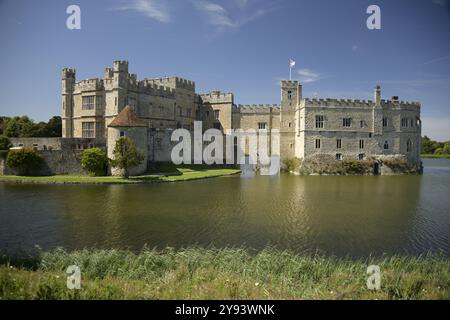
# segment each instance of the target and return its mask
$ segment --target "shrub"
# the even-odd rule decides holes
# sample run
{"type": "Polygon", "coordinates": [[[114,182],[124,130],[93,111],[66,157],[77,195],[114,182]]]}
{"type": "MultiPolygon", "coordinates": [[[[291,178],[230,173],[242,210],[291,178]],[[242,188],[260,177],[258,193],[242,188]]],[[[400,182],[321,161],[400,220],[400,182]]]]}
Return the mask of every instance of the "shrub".
{"type": "Polygon", "coordinates": [[[43,165],[44,161],[42,157],[33,149],[28,149],[24,148],[19,150],[10,150],[7,157],[6,162],[7,166],[11,168],[16,169],[20,175],[28,175],[32,174],[36,170],[37,170],[43,165]]]}
{"type": "Polygon", "coordinates": [[[284,159],[283,162],[285,169],[285,171],[290,172],[298,172],[300,168],[301,164],[301,160],[297,158],[290,158],[288,159],[284,159]]]}
{"type": "Polygon", "coordinates": [[[93,148],[91,149],[86,149],[83,153],[81,159],[81,167],[89,172],[90,176],[105,176],[106,174],[108,159],[105,151],[101,149],[97,148],[93,148]]]}

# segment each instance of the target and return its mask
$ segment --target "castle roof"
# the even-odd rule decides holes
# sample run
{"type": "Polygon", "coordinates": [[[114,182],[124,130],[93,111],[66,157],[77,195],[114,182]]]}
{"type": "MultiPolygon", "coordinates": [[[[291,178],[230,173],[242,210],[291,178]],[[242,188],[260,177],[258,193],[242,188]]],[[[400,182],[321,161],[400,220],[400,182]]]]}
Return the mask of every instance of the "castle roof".
{"type": "Polygon", "coordinates": [[[113,120],[109,125],[109,127],[147,127],[147,124],[137,116],[135,112],[132,110],[130,106],[126,106],[113,120]]]}

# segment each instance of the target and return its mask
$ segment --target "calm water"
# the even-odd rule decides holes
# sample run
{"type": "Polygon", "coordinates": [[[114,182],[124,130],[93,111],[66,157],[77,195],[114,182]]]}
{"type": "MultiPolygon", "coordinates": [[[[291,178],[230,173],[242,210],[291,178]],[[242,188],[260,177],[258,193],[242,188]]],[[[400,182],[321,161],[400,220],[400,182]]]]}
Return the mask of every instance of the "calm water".
{"type": "Polygon", "coordinates": [[[327,254],[361,257],[371,254],[417,254],[442,251],[450,257],[450,160],[426,160],[424,176],[374,177],[300,177],[285,175],[278,177],[257,177],[251,178],[231,177],[182,183],[127,186],[120,185],[102,186],[77,186],[0,184],[0,249],[14,252],[20,249],[31,250],[36,244],[45,249],[61,246],[71,249],[88,247],[140,249],[145,244],[151,247],[180,247],[192,245],[241,246],[260,249],[268,245],[290,249],[300,253],[320,252],[327,254]]]}

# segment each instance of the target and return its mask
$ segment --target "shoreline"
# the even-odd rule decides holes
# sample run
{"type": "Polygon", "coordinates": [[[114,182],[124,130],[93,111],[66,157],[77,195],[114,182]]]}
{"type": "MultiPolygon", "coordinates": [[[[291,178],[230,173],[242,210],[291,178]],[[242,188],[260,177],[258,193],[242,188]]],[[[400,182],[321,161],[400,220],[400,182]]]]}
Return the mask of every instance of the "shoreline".
{"type": "Polygon", "coordinates": [[[40,184],[47,185],[51,184],[70,185],[78,185],[82,184],[87,185],[131,185],[142,184],[165,183],[170,183],[190,181],[201,180],[237,175],[241,173],[241,171],[236,169],[225,169],[215,170],[212,170],[185,172],[177,175],[171,175],[166,173],[162,173],[140,176],[131,177],[128,179],[117,177],[100,177],[61,175],[38,177],[14,176],[10,175],[6,176],[0,176],[0,183],[31,184],[40,184]]]}
{"type": "Polygon", "coordinates": [[[0,256],[0,299],[42,299],[47,300],[74,299],[89,300],[94,296],[98,299],[224,299],[267,300],[312,299],[316,300],[329,299],[410,299],[417,300],[450,299],[450,259],[438,255],[370,257],[357,260],[316,255],[301,255],[268,247],[256,253],[244,248],[211,249],[196,247],[183,249],[168,248],[160,251],[145,248],[137,254],[126,250],[83,250],[70,252],[60,249],[42,253],[33,260],[9,262],[6,256],[0,256]],[[379,265],[381,273],[381,286],[379,290],[368,290],[367,285],[367,268],[372,265],[379,265]],[[73,265],[78,266],[81,273],[81,290],[68,290],[66,269],[73,265]]]}

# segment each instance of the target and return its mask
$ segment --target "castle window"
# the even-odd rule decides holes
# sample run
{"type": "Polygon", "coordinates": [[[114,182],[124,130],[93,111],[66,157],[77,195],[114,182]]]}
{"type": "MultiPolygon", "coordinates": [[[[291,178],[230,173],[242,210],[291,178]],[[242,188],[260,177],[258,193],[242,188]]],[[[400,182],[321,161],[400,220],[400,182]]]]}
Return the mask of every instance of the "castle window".
{"type": "Polygon", "coordinates": [[[361,120],[360,123],[360,128],[364,128],[365,126],[365,121],[361,120]]]}
{"type": "Polygon", "coordinates": [[[258,129],[263,130],[267,129],[267,123],[263,122],[259,122],[261,123],[258,123],[258,129]]]}
{"type": "Polygon", "coordinates": [[[220,110],[214,110],[214,118],[215,120],[219,120],[220,118],[220,110]]]}
{"type": "Polygon", "coordinates": [[[178,112],[179,116],[182,116],[182,107],[178,107],[178,112]]]}
{"type": "Polygon", "coordinates": [[[407,151],[408,153],[412,151],[412,143],[410,139],[408,139],[406,147],[407,147],[407,151]]]}
{"type": "Polygon", "coordinates": [[[369,138],[372,138],[372,133],[369,133],[369,138]]]}
{"type": "Polygon", "coordinates": [[[410,127],[413,128],[414,126],[414,122],[413,118],[410,118],[410,127]]]}
{"type": "Polygon", "coordinates": [[[116,96],[115,98],[115,105],[116,107],[118,103],[118,99],[116,96]]]}
{"type": "Polygon", "coordinates": [[[95,136],[95,122],[82,122],[82,138],[94,138],[95,136]]]}
{"type": "Polygon", "coordinates": [[[343,118],[343,127],[351,127],[351,120],[353,119],[349,118],[343,118]]]}
{"type": "Polygon", "coordinates": [[[336,153],[336,160],[340,161],[341,159],[342,161],[342,154],[338,153],[337,155],[336,153]]]}
{"type": "Polygon", "coordinates": [[[316,139],[315,144],[316,149],[320,149],[321,147],[321,140],[320,139],[316,139]]]}
{"type": "Polygon", "coordinates": [[[220,130],[221,129],[221,125],[220,122],[215,122],[213,125],[214,129],[216,129],[220,130]]]}
{"type": "Polygon", "coordinates": [[[402,118],[401,121],[401,127],[403,128],[407,128],[408,126],[408,119],[406,118],[402,118]]]}
{"type": "Polygon", "coordinates": [[[290,100],[292,99],[292,92],[290,89],[287,93],[289,101],[290,100]]]}
{"type": "Polygon", "coordinates": [[[359,154],[358,157],[359,160],[364,160],[365,158],[365,154],[359,154]]]}
{"type": "Polygon", "coordinates": [[[316,128],[324,128],[324,116],[322,115],[316,115],[315,120],[316,118],[316,128]]]}
{"type": "Polygon", "coordinates": [[[336,147],[337,149],[341,149],[342,147],[342,139],[338,139],[336,140],[337,144],[336,142],[336,147]]]}
{"type": "Polygon", "coordinates": [[[83,96],[82,99],[82,110],[93,110],[95,106],[95,96],[83,96]]]}
{"type": "Polygon", "coordinates": [[[125,136],[125,132],[123,131],[120,132],[120,137],[124,137],[125,136]]]}
{"type": "Polygon", "coordinates": [[[185,113],[187,113],[187,117],[191,118],[189,117],[191,117],[191,112],[192,112],[190,108],[186,110],[188,111],[185,113]]]}
{"type": "Polygon", "coordinates": [[[388,120],[385,116],[382,120],[382,125],[383,127],[387,127],[388,125],[388,120]]]}
{"type": "Polygon", "coordinates": [[[289,129],[290,128],[292,127],[292,123],[290,121],[288,124],[289,129]]]}
{"type": "Polygon", "coordinates": [[[360,141],[359,139],[359,147],[360,149],[364,149],[365,145],[365,141],[361,139],[360,141]]]}
{"type": "Polygon", "coordinates": [[[102,96],[96,96],[95,104],[96,106],[96,110],[101,110],[102,106],[102,96]]]}
{"type": "Polygon", "coordinates": [[[389,149],[389,145],[388,141],[385,141],[384,144],[383,148],[385,149],[383,150],[388,150],[389,149]]]}

